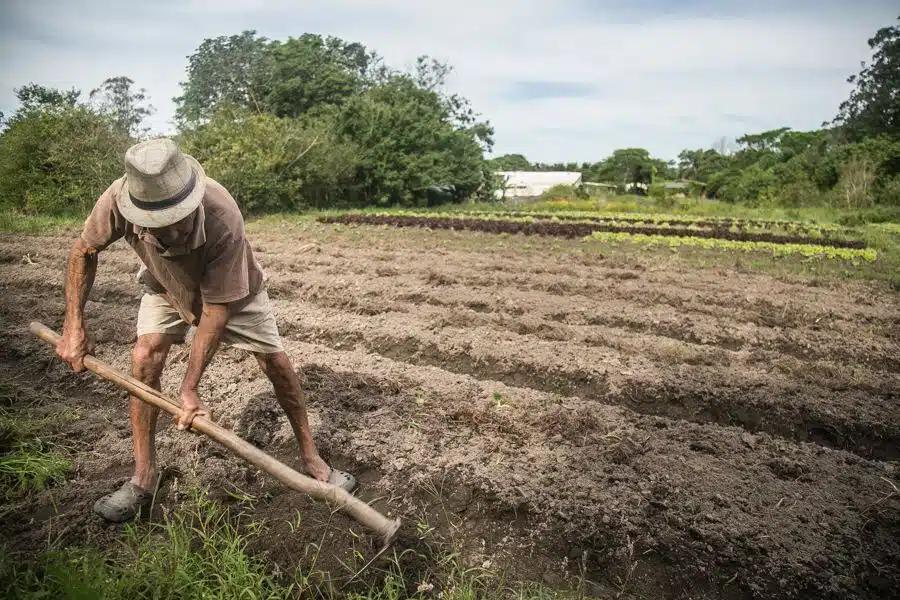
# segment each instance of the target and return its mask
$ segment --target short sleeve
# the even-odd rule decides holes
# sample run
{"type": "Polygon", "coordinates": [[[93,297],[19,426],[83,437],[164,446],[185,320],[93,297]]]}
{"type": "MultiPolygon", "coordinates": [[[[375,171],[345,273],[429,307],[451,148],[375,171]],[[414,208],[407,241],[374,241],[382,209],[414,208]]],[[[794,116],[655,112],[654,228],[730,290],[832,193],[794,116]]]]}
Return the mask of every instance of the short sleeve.
{"type": "Polygon", "coordinates": [[[248,243],[241,230],[227,233],[212,245],[207,255],[205,269],[201,280],[200,289],[203,301],[211,303],[229,303],[244,299],[250,294],[249,260],[251,255],[248,248],[248,243]]]}
{"type": "Polygon", "coordinates": [[[103,250],[112,243],[124,236],[127,230],[128,223],[117,208],[115,195],[116,191],[122,187],[122,179],[113,183],[99,198],[85,222],[81,236],[82,240],[89,246],[99,250],[103,250]]]}

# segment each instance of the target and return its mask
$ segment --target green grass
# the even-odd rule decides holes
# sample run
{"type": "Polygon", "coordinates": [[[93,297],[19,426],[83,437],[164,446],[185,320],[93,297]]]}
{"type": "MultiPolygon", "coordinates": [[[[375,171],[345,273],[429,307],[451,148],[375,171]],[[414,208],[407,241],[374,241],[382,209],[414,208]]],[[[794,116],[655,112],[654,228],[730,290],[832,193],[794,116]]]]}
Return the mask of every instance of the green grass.
{"type": "Polygon", "coordinates": [[[0,497],[10,501],[44,489],[65,479],[71,468],[71,464],[54,441],[54,432],[60,424],[74,417],[72,413],[56,413],[35,417],[28,404],[29,398],[21,387],[10,382],[0,382],[0,497]]]}
{"type": "Polygon", "coordinates": [[[6,554],[0,565],[0,581],[4,582],[3,597],[21,599],[56,598],[102,598],[107,600],[140,598],[167,599],[274,599],[294,597],[292,586],[278,581],[261,560],[250,556],[246,549],[249,537],[259,533],[255,529],[242,534],[229,518],[225,509],[196,492],[189,502],[161,523],[127,527],[118,547],[102,550],[86,547],[50,551],[32,564],[6,554]]]}
{"type": "Polygon", "coordinates": [[[7,499],[20,497],[32,492],[37,492],[65,479],[71,467],[70,461],[55,450],[53,446],[39,439],[34,439],[30,441],[18,444],[0,456],[0,495],[7,499]]]}
{"type": "Polygon", "coordinates": [[[60,233],[75,228],[80,228],[85,216],[38,216],[9,211],[0,211],[0,232],[30,234],[35,235],[60,233]]]}
{"type": "Polygon", "coordinates": [[[555,591],[538,584],[505,585],[502,578],[482,568],[464,568],[456,555],[444,555],[424,579],[411,579],[402,567],[404,552],[396,549],[386,568],[372,566],[366,574],[368,583],[358,581],[346,591],[334,585],[327,575],[307,572],[299,564],[296,573],[281,573],[247,550],[250,543],[268,534],[262,526],[230,512],[219,503],[209,500],[204,492],[195,490],[188,494],[188,499],[160,522],[129,524],[116,545],[102,549],[87,546],[53,549],[32,560],[0,549],[0,596],[11,599],[32,600],[51,598],[100,598],[107,600],[151,598],[155,600],[259,599],[304,598],[368,600],[424,600],[439,595],[446,600],[486,600],[498,598],[529,600],[584,598],[582,594],[574,595],[555,591]]]}

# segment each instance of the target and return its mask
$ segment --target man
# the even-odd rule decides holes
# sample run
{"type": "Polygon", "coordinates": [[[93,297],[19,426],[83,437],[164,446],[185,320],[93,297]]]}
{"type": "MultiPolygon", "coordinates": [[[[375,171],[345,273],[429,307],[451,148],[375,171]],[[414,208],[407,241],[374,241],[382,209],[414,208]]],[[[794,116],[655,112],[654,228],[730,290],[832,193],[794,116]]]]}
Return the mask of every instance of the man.
{"type": "MultiPolygon", "coordinates": [[[[173,141],[164,138],[138,143],[126,152],[126,175],[113,183],[99,198],[69,254],[66,284],[66,310],[62,336],[55,352],[77,372],[84,370],[83,359],[89,351],[84,309],[96,272],[99,252],[123,236],[143,262],[137,279],[145,286],[137,319],[137,340],[132,353],[132,376],[157,389],[170,345],[183,342],[190,326],[196,326],[186,371],[180,389],[181,410],[176,426],[184,431],[198,415],[209,416],[198,394],[198,384],[220,342],[252,352],[269,380],[298,440],[302,464],[308,475],[352,491],[356,480],[349,474],[330,468],[319,455],[312,437],[299,381],[282,346],[263,280],[263,273],[245,236],[243,219],[234,199],[223,186],[205,175],[201,165],[192,157],[182,154],[173,141]]],[[[93,510],[110,521],[122,522],[133,518],[151,499],[156,480],[155,433],[158,410],[131,396],[130,411],[135,465],[133,477],[115,492],[97,500],[93,510]]]]}

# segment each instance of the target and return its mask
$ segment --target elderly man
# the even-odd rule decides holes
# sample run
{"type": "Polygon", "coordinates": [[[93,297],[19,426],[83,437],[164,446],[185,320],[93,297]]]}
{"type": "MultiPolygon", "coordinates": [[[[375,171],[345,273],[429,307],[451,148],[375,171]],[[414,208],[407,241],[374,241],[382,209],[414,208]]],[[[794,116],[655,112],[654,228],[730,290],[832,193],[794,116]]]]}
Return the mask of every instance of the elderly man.
{"type": "MultiPolygon", "coordinates": [[[[123,236],[143,262],[137,279],[145,286],[137,319],[137,340],[132,353],[132,376],[157,389],[170,345],[183,342],[190,327],[195,326],[187,369],[180,387],[181,412],[177,420],[178,429],[187,429],[195,416],[208,414],[198,394],[198,385],[220,342],[252,352],[271,383],[297,437],[302,465],[310,476],[350,490],[356,485],[352,475],[330,468],[318,454],[310,429],[299,380],[282,346],[264,284],[263,273],[246,238],[242,216],[234,199],[222,185],[207,177],[198,161],[181,153],[173,141],[162,138],[139,143],[126,151],[126,175],[112,184],[99,198],[69,254],[66,284],[66,309],[63,333],[55,352],[77,372],[84,370],[83,359],[89,351],[84,309],[96,272],[99,252],[123,236]]],[[[131,519],[150,501],[156,480],[155,433],[158,410],[131,396],[130,411],[135,465],[133,477],[116,491],[97,501],[93,510],[109,521],[121,522],[131,519]]]]}

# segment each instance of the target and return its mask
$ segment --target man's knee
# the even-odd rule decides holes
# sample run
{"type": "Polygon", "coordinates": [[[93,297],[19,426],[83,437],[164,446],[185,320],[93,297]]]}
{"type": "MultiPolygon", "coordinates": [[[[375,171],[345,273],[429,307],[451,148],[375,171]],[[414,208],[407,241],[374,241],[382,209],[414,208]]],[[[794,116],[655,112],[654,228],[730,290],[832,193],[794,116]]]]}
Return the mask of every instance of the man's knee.
{"type": "Polygon", "coordinates": [[[171,342],[162,334],[150,334],[139,337],[132,351],[132,369],[135,376],[156,378],[162,370],[171,342]]]}
{"type": "Polygon", "coordinates": [[[270,377],[284,375],[291,372],[292,367],[290,361],[284,351],[273,353],[254,353],[263,372],[270,377]]]}

